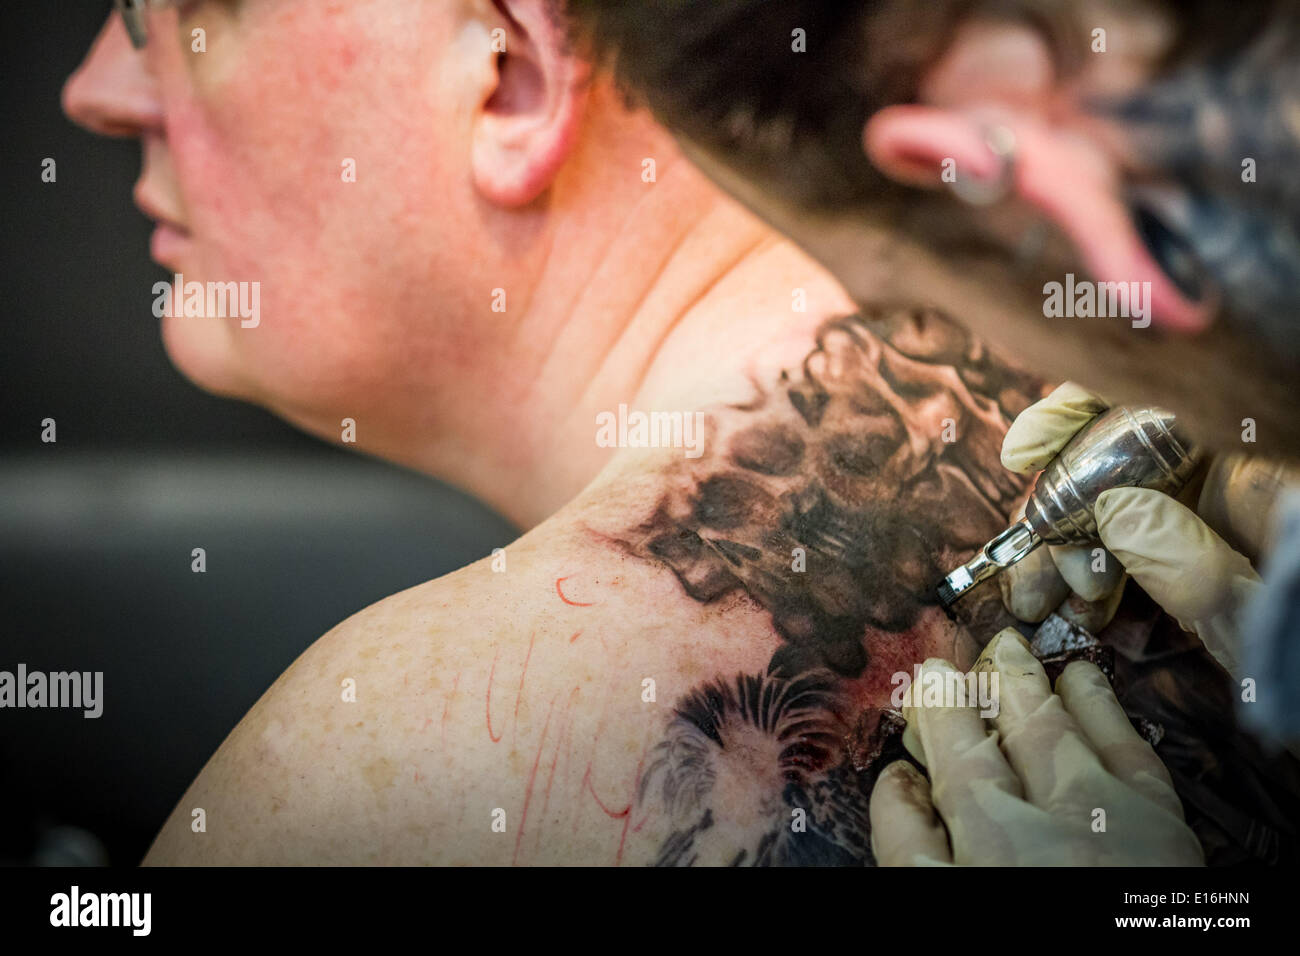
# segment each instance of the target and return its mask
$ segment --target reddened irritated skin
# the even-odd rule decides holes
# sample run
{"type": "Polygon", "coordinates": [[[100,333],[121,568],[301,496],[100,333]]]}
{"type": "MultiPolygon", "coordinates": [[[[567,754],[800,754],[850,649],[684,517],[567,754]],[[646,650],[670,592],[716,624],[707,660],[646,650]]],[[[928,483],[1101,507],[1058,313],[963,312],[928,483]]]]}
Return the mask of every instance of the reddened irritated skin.
{"type": "Polygon", "coordinates": [[[259,282],[262,319],[257,327],[195,317],[163,319],[162,334],[174,364],[204,389],[257,402],[328,441],[340,441],[342,419],[356,420],[356,447],[466,485],[521,524],[532,525],[576,493],[609,456],[586,439],[557,442],[556,424],[625,401],[683,308],[706,289],[720,264],[734,263],[765,236],[680,159],[670,137],[643,113],[627,112],[608,80],[590,80],[580,60],[560,55],[563,39],[539,2],[411,3],[399,0],[312,4],[207,1],[151,13],[151,42],[137,53],[113,15],[63,92],[69,116],[96,132],[139,137],[145,162],[134,194],[143,211],[179,234],[154,257],[188,281],[259,282]],[[673,297],[648,298],[649,286],[663,279],[677,290],[673,297]],[[191,32],[206,30],[206,52],[192,51],[191,32]],[[642,180],[645,159],[655,162],[655,180],[642,180]],[[493,50],[498,30],[509,53],[493,50]]]}

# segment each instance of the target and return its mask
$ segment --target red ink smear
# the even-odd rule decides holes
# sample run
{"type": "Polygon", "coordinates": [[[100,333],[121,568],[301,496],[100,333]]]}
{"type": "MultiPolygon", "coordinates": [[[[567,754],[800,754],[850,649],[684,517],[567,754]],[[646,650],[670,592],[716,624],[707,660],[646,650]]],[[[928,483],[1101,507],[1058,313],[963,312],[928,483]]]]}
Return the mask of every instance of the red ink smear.
{"type": "Polygon", "coordinates": [[[563,593],[560,586],[562,582],[568,579],[568,576],[556,579],[556,591],[561,600],[567,605],[581,607],[588,607],[593,606],[593,603],[578,602],[569,600],[563,593]]]}
{"type": "Polygon", "coordinates": [[[557,743],[554,751],[549,771],[544,802],[542,810],[543,817],[545,817],[546,812],[549,807],[549,799],[550,797],[562,742],[567,727],[560,732],[560,739],[557,743]]]}
{"type": "Polygon", "coordinates": [[[521,844],[525,831],[529,806],[537,772],[545,742],[555,701],[553,696],[548,712],[527,787],[514,854],[512,858],[512,865],[517,864],[521,844]]]}
{"type": "Polygon", "coordinates": [[[603,812],[612,819],[620,819],[627,816],[630,812],[631,804],[620,811],[615,812],[608,808],[595,792],[594,787],[591,781],[591,763],[589,762],[583,782],[585,786],[603,812]]]}
{"type": "Polygon", "coordinates": [[[596,793],[591,782],[591,763],[589,762],[584,781],[586,788],[602,811],[612,819],[624,819],[623,827],[618,850],[616,854],[615,862],[616,866],[620,864],[626,838],[631,819],[630,812],[632,805],[631,800],[623,810],[615,812],[606,806],[596,793]]]}
{"type": "Polygon", "coordinates": [[[432,717],[426,717],[422,730],[427,730],[431,726],[432,722],[432,717]]]}
{"type": "MultiPolygon", "coordinates": [[[[633,801],[629,798],[628,812],[625,818],[619,846],[615,859],[615,866],[621,865],[621,859],[624,851],[626,839],[632,819],[630,812],[633,801]]],[[[633,793],[635,793],[640,781],[645,758],[644,754],[638,762],[637,768],[633,780],[633,793]]]]}
{"type": "Polygon", "coordinates": [[[556,771],[561,748],[567,739],[572,725],[574,697],[579,693],[580,688],[574,687],[569,695],[565,711],[565,721],[560,731],[549,772],[545,798],[542,811],[544,818],[549,805],[549,800],[556,771]]]}
{"type": "Polygon", "coordinates": [[[521,674],[519,682],[514,712],[515,723],[517,727],[518,711],[522,695],[522,691],[531,654],[535,639],[535,631],[530,637],[530,642],[521,674]]]}
{"type": "Polygon", "coordinates": [[[569,640],[569,644],[575,642],[582,632],[578,630],[569,640]]]}
{"type": "Polygon", "coordinates": [[[453,683],[453,688],[444,703],[444,707],[440,724],[440,732],[441,744],[445,749],[446,728],[446,724],[449,711],[449,706],[457,691],[460,675],[459,670],[455,676],[453,683]]]}
{"type": "Polygon", "coordinates": [[[501,735],[494,735],[491,722],[491,712],[490,708],[492,685],[499,649],[498,650],[493,661],[490,672],[486,695],[486,704],[487,726],[488,732],[491,739],[494,743],[498,742],[502,739],[501,735]]]}

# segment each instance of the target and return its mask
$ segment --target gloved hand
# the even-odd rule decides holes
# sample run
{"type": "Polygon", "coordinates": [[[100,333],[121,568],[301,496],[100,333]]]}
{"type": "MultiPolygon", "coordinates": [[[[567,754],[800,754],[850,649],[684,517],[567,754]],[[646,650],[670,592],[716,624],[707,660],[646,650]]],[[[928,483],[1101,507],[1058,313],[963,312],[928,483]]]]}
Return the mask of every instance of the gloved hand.
{"type": "MultiPolygon", "coordinates": [[[[912,706],[903,710],[908,722],[905,744],[929,772],[929,780],[907,762],[898,760],[883,770],[871,795],[870,812],[873,850],[880,865],[1204,865],[1203,849],[1187,825],[1168,772],[1149,744],[1136,733],[1100,670],[1090,662],[1076,661],[1066,667],[1053,692],[1043,668],[1018,632],[1008,627],[991,640],[975,665],[975,672],[997,673],[999,713],[985,721],[974,702],[958,707],[912,706]]],[[[921,672],[958,674],[948,661],[926,660],[921,672]]]]}
{"type": "MultiPolygon", "coordinates": [[[[1145,488],[1111,489],[1099,495],[1094,512],[1104,553],[1094,554],[1094,546],[1054,546],[1040,549],[1000,575],[1004,603],[1011,614],[1030,622],[1041,620],[1064,600],[1063,615],[1094,631],[1107,622],[1118,604],[1126,572],[1186,630],[1192,631],[1235,679],[1242,677],[1236,616],[1260,586],[1260,579],[1247,558],[1235,551],[1188,508],[1167,495],[1145,488]],[[1079,608],[1093,616],[1080,620],[1079,608]]],[[[1108,406],[1101,398],[1069,382],[1023,412],[1007,431],[1001,458],[1006,468],[1027,475],[1042,469],[1081,427],[1108,406]]]]}

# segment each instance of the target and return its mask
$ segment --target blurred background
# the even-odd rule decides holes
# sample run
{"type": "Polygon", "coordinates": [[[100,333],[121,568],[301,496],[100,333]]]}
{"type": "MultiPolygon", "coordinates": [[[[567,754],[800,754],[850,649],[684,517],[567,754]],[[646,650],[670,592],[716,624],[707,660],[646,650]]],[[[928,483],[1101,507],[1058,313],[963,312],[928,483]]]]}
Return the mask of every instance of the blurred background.
{"type": "Polygon", "coordinates": [[[97,720],[74,710],[0,709],[0,863],[136,865],[173,805],[228,732],[280,673],[313,641],[343,619],[379,599],[474,561],[517,536],[508,523],[456,490],[301,435],[263,411],[202,394],[171,367],[162,349],[151,286],[167,273],[148,259],[149,223],[130,201],[141,158],[135,141],[106,141],[75,128],[60,112],[60,89],[106,18],[111,2],[14,4],[0,42],[7,74],[4,164],[3,297],[8,317],[0,334],[0,670],[103,671],[105,708],[97,720]],[[41,182],[42,161],[57,160],[57,182],[41,182]],[[206,573],[191,571],[193,548],[206,549],[206,573]],[[56,421],[57,443],[40,441],[45,418],[56,421]]]}

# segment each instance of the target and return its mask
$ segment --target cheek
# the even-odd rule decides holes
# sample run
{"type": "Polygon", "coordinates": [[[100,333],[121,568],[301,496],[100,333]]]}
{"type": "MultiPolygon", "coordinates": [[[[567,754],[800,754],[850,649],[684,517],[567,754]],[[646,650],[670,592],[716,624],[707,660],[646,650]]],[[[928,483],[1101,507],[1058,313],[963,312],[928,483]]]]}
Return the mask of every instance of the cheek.
{"type": "MultiPolygon", "coordinates": [[[[411,81],[419,53],[408,40],[377,42],[344,16],[312,18],[306,8],[285,4],[275,23],[258,23],[222,54],[237,61],[186,63],[187,80],[168,106],[168,137],[196,245],[195,260],[205,279],[260,282],[262,321],[257,329],[224,328],[230,379],[242,380],[244,395],[297,414],[338,410],[354,396],[385,381],[404,341],[409,356],[411,319],[438,298],[435,275],[418,251],[439,245],[426,234],[444,216],[433,194],[451,174],[436,120],[412,125],[410,117],[429,108],[427,92],[411,81]]],[[[200,363],[211,377],[222,336],[179,328],[166,330],[172,352],[200,363]]]]}

